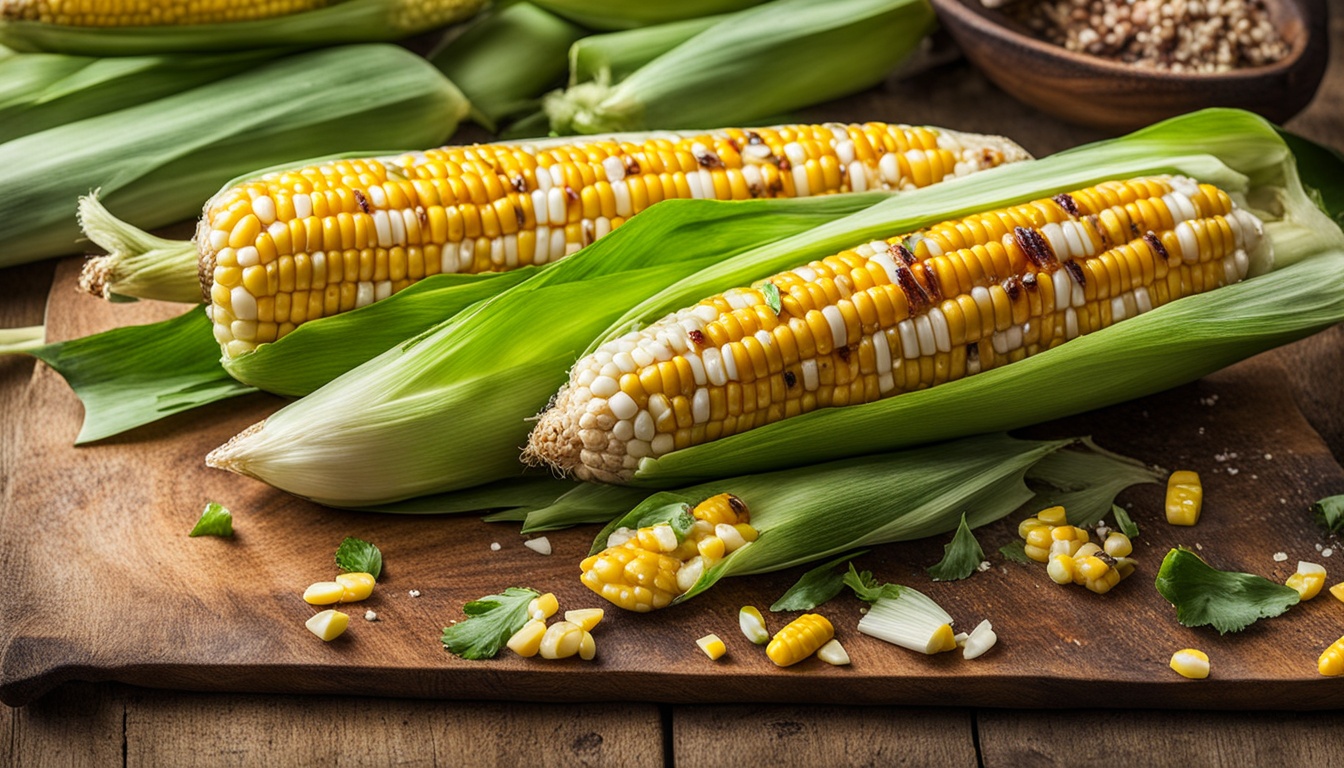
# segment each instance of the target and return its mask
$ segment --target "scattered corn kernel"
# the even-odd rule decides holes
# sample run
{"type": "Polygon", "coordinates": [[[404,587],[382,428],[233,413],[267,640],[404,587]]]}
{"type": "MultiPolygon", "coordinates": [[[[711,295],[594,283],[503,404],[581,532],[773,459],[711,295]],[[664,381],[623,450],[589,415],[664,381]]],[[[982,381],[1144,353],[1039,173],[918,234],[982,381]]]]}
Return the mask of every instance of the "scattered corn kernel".
{"type": "Polygon", "coordinates": [[[540,641],[539,652],[542,657],[548,659],[558,659],[573,656],[578,652],[584,631],[576,625],[567,621],[559,621],[547,628],[540,641]]]}
{"type": "Polygon", "coordinates": [[[548,538],[543,536],[536,538],[523,540],[524,546],[542,555],[550,555],[552,552],[552,547],[548,538]]]}
{"type": "Polygon", "coordinates": [[[742,632],[753,644],[762,645],[770,642],[770,636],[763,617],[759,610],[753,606],[743,606],[739,611],[739,625],[742,632]]]}
{"type": "Polygon", "coordinates": [[[1051,546],[1053,539],[1053,527],[1044,525],[1030,529],[1025,538],[1026,545],[1045,549],[1051,546]]]}
{"type": "Polygon", "coordinates": [[[1073,582],[1075,570],[1075,559],[1067,554],[1060,553],[1051,555],[1047,565],[1047,573],[1051,580],[1058,584],[1065,585],[1073,582]]]}
{"type": "Polygon", "coordinates": [[[1316,596],[1323,588],[1326,576],[1326,570],[1318,564],[1303,561],[1299,561],[1297,571],[1287,578],[1286,585],[1296,590],[1299,594],[1302,601],[1310,600],[1316,596]]]}
{"type": "Polygon", "coordinates": [[[1020,538],[1026,539],[1028,534],[1032,529],[1044,526],[1048,527],[1048,524],[1042,521],[1037,517],[1030,517],[1023,520],[1019,525],[1018,530],[1018,534],[1020,538]]]}
{"type": "Polygon", "coordinates": [[[1330,676],[1337,676],[1344,675],[1344,637],[1341,637],[1325,650],[1319,658],[1318,663],[1318,670],[1321,675],[1330,676]]]}
{"type": "Polygon", "coordinates": [[[553,593],[545,593],[530,601],[528,607],[528,613],[531,619],[536,620],[543,621],[553,615],[559,610],[558,601],[553,593]]]}
{"type": "Polygon", "coordinates": [[[1187,648],[1180,650],[1173,654],[1169,664],[1170,668],[1182,676],[1191,679],[1203,679],[1209,676],[1210,669],[1209,658],[1205,653],[1196,649],[1187,648]]]}
{"type": "Polygon", "coordinates": [[[963,645],[963,657],[968,660],[977,658],[992,648],[997,643],[997,637],[989,620],[982,620],[971,632],[963,645]]]}
{"type": "Polygon", "coordinates": [[[332,609],[328,609],[313,615],[307,620],[306,627],[315,635],[324,641],[330,641],[341,635],[347,628],[349,621],[349,615],[332,609]]]}
{"type": "Polygon", "coordinates": [[[1200,516],[1202,504],[1202,486],[1198,473],[1191,471],[1176,471],[1169,478],[1165,504],[1167,521],[1172,525],[1191,526],[1196,524],[1200,516]]]}
{"type": "Polygon", "coordinates": [[[1086,588],[1098,594],[1104,594],[1110,591],[1121,579],[1120,573],[1114,569],[1108,568],[1101,576],[1095,579],[1090,579],[1085,581],[1086,588]]]}
{"type": "Polygon", "coordinates": [[[817,657],[827,664],[838,666],[850,665],[851,659],[839,641],[833,638],[820,647],[816,653],[817,657]]]}
{"type": "Polygon", "coordinates": [[[326,605],[340,602],[345,592],[345,586],[334,581],[332,582],[320,582],[310,585],[303,594],[303,600],[309,604],[318,605],[326,605]]]}
{"type": "Polygon", "coordinates": [[[831,623],[821,614],[804,614],[779,630],[771,640],[766,651],[768,657],[776,664],[781,667],[791,666],[809,657],[823,645],[834,637],[834,629],[831,623]]]}
{"type": "Polygon", "coordinates": [[[1076,568],[1079,574],[1087,581],[1092,581],[1102,578],[1111,568],[1110,564],[1101,558],[1095,555],[1090,555],[1083,558],[1077,563],[1076,568]]]}
{"type": "Polygon", "coordinates": [[[539,652],[542,640],[547,630],[545,623],[541,620],[533,619],[524,624],[519,630],[512,635],[506,643],[507,647],[519,655],[525,657],[533,657],[539,652]]]}
{"type": "Polygon", "coordinates": [[[1036,518],[1049,525],[1056,526],[1061,526],[1067,524],[1066,509],[1062,506],[1054,506],[1037,513],[1036,518]]]}
{"type": "Polygon", "coordinates": [[[1043,563],[1047,563],[1051,554],[1049,549],[1035,546],[1027,543],[1024,547],[1024,553],[1031,560],[1043,563]]]}
{"type": "Polygon", "coordinates": [[[712,660],[717,660],[726,654],[726,646],[722,640],[715,634],[712,633],[700,638],[696,642],[702,651],[712,660]]]}
{"type": "Polygon", "coordinates": [[[1344,602],[1344,581],[1329,588],[1330,593],[1336,598],[1342,602],[1344,602]]]}
{"type": "Polygon", "coordinates": [[[566,611],[564,615],[565,620],[579,627],[586,632],[590,632],[603,619],[605,614],[603,609],[599,608],[592,608],[588,609],[581,609],[566,611]]]}
{"type": "MultiPolygon", "coordinates": [[[[925,653],[930,655],[953,650],[958,647],[956,640],[956,636],[950,624],[943,624],[933,633],[926,648],[925,653]]],[[[969,634],[966,641],[969,642],[969,634]]]]}
{"type": "Polygon", "coordinates": [[[1104,542],[1103,548],[1106,553],[1114,557],[1123,557],[1132,554],[1133,550],[1132,541],[1123,532],[1115,531],[1108,534],[1104,542]]]}
{"type": "Polygon", "coordinates": [[[595,645],[595,641],[591,633],[587,631],[583,631],[579,646],[578,654],[583,661],[591,661],[595,656],[596,650],[595,645]]]}
{"type": "Polygon", "coordinates": [[[341,574],[335,577],[335,581],[343,587],[343,593],[340,599],[341,603],[357,602],[368,598],[372,593],[375,583],[374,577],[370,573],[356,572],[341,574]]]}
{"type": "Polygon", "coordinates": [[[1127,578],[1135,570],[1136,562],[1133,558],[1127,557],[1118,557],[1113,567],[1121,579],[1127,578]]]}

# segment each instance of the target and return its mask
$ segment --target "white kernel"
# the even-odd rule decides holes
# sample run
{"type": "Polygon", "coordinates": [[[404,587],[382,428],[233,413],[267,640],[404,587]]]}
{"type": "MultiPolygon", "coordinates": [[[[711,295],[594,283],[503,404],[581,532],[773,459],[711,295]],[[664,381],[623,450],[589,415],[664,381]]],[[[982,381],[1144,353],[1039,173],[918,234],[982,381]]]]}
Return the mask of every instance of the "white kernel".
{"type": "Polygon", "coordinates": [[[709,382],[715,386],[724,386],[727,382],[727,377],[725,372],[722,358],[717,348],[711,347],[703,350],[702,355],[705,371],[709,382]]]}
{"type": "Polygon", "coordinates": [[[938,307],[933,307],[928,310],[927,317],[932,329],[935,347],[938,352],[946,353],[951,351],[951,340],[949,327],[945,316],[938,307]]]}
{"type": "Polygon", "coordinates": [[[607,400],[607,404],[612,414],[618,419],[633,419],[640,410],[634,399],[628,394],[623,391],[618,391],[607,400]]]}
{"type": "Polygon", "coordinates": [[[356,287],[356,298],[355,303],[356,307],[363,307],[372,303],[375,295],[373,281],[359,281],[356,287]]]}
{"type": "Polygon", "coordinates": [[[819,374],[817,361],[814,359],[806,359],[801,362],[801,367],[804,389],[807,391],[814,391],[818,389],[819,385],[819,374]]]}
{"type": "Polygon", "coordinates": [[[235,317],[242,320],[257,320],[257,301],[243,286],[237,286],[230,291],[230,297],[232,312],[235,317]]]}
{"type": "Polygon", "coordinates": [[[369,202],[373,208],[386,208],[388,204],[386,193],[381,186],[375,185],[367,188],[369,202]]]}
{"type": "Polygon", "coordinates": [[[878,165],[883,185],[889,188],[899,186],[902,180],[900,175],[899,164],[895,153],[884,153],[880,159],[878,165]]]}
{"type": "Polygon", "coordinates": [[[384,248],[391,247],[393,243],[392,231],[390,218],[385,210],[375,210],[372,216],[376,235],[379,246],[384,248]]]}
{"type": "Polygon", "coordinates": [[[725,377],[731,381],[736,381],[740,380],[739,371],[737,366],[736,355],[734,354],[730,343],[725,343],[719,351],[719,355],[722,362],[725,377]]]}
{"type": "Polygon", "coordinates": [[[364,616],[365,620],[370,622],[377,621],[379,617],[377,613],[370,609],[365,612],[364,616]]]}
{"type": "Polygon", "coordinates": [[[549,226],[561,227],[568,222],[566,194],[562,186],[550,187],[547,196],[547,214],[549,226]]]}
{"type": "Polygon", "coordinates": [[[746,544],[746,540],[742,535],[734,526],[724,523],[720,523],[715,526],[715,535],[724,542],[726,552],[732,552],[740,548],[746,544]]]}
{"type": "Polygon", "coordinates": [[[897,326],[901,341],[903,357],[907,359],[914,359],[919,357],[920,353],[918,335],[914,324],[910,319],[900,321],[897,326]]]}
{"type": "Polygon", "coordinates": [[[711,413],[709,392],[707,389],[697,388],[692,398],[692,411],[693,423],[700,424],[708,422],[711,413]]]}
{"type": "Polygon", "coordinates": [[[313,215],[312,202],[308,194],[300,193],[292,196],[292,202],[295,213],[295,219],[300,220],[309,218],[313,215]]]}
{"type": "Polygon", "coordinates": [[[675,447],[674,437],[671,434],[661,433],[654,438],[649,445],[653,456],[661,456],[673,451],[675,447]]]}
{"type": "Polygon", "coordinates": [[[634,418],[632,423],[633,429],[633,436],[639,440],[648,441],[652,441],[656,435],[655,418],[647,411],[640,411],[634,418]]]}
{"type": "Polygon", "coordinates": [[[913,320],[914,328],[916,332],[918,348],[921,355],[932,356],[937,352],[931,323],[927,315],[918,315],[913,320]]]}
{"type": "Polygon", "coordinates": [[[523,545],[529,549],[542,555],[550,555],[552,552],[552,548],[548,538],[544,536],[535,538],[524,540],[523,545]]]}
{"type": "Polygon", "coordinates": [[[623,180],[626,174],[624,162],[620,157],[614,156],[609,156],[602,161],[602,165],[608,182],[619,182],[623,180]]]}
{"type": "Polygon", "coordinates": [[[864,192],[869,188],[868,170],[864,163],[857,160],[849,164],[847,172],[851,190],[854,192],[864,192]]]}
{"type": "Polygon", "coordinates": [[[827,320],[831,330],[833,339],[833,345],[836,349],[847,346],[848,342],[847,335],[847,331],[843,316],[838,306],[834,305],[828,305],[823,307],[821,311],[824,318],[827,320]]]}

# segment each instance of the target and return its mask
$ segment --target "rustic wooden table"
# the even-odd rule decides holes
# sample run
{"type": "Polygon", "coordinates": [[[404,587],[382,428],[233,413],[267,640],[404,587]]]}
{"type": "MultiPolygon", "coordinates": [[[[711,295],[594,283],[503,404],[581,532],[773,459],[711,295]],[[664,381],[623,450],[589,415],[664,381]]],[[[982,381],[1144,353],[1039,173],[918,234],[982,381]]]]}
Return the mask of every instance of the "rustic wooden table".
{"type": "MultiPolygon", "coordinates": [[[[1105,710],[1104,682],[1051,710],[919,708],[818,706],[480,703],[372,698],[182,693],[109,684],[70,683],[23,708],[0,710],[0,765],[196,765],[309,764],[514,765],[526,762],[584,765],[714,765],[736,763],[1001,766],[1110,763],[1149,765],[1331,765],[1344,753],[1344,735],[1333,712],[1289,713],[1105,710]]],[[[1100,137],[1097,133],[1058,123],[1011,101],[961,61],[815,111],[814,117],[894,120],[1013,135],[1034,153],[1044,154],[1100,137]]],[[[1338,458],[1344,461],[1344,398],[1338,385],[1344,364],[1344,326],[1272,353],[1288,371],[1298,405],[1338,458]]],[[[1344,0],[1332,0],[1332,62],[1317,100],[1288,127],[1325,144],[1344,151],[1344,0]]],[[[0,327],[40,323],[55,265],[46,263],[0,270],[0,327]]],[[[28,359],[0,358],[0,413],[13,413],[34,366],[28,359]]],[[[0,499],[4,499],[16,458],[15,419],[0,417],[0,499]]]]}

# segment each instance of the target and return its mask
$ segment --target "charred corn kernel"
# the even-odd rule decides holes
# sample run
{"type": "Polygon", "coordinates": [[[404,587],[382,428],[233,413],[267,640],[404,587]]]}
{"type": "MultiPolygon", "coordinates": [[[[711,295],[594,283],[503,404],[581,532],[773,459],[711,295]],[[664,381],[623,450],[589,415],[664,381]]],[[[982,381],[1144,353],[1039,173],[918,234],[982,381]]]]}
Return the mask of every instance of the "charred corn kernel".
{"type": "Polygon", "coordinates": [[[595,657],[596,651],[595,641],[591,633],[587,631],[583,631],[579,646],[578,654],[582,660],[590,661],[595,657]]]}
{"type": "Polygon", "coordinates": [[[506,641],[507,647],[519,655],[525,657],[533,657],[539,652],[542,640],[547,630],[544,621],[534,619],[527,622],[506,641]]]}
{"type": "Polygon", "coordinates": [[[1344,675],[1344,637],[1341,637],[1325,650],[1318,659],[1318,670],[1321,675],[1330,676],[1337,676],[1344,675]]]}
{"type": "Polygon", "coordinates": [[[543,658],[550,659],[558,659],[573,656],[578,652],[585,632],[579,626],[567,621],[560,621],[547,627],[540,641],[538,651],[543,658]]]}
{"type": "Polygon", "coordinates": [[[851,660],[848,654],[839,641],[833,638],[821,646],[816,653],[817,657],[826,663],[836,666],[843,666],[851,664],[851,660]]]}
{"type": "Polygon", "coordinates": [[[1330,587],[1329,591],[1334,597],[1344,603],[1344,581],[1330,587]]]}
{"type": "Polygon", "coordinates": [[[815,653],[819,648],[834,637],[834,629],[831,623],[821,614],[804,614],[778,631],[768,644],[766,654],[777,666],[786,667],[798,663],[815,653]]]}
{"type": "Polygon", "coordinates": [[[1036,513],[1036,518],[1042,522],[1052,526],[1062,526],[1067,523],[1066,512],[1065,508],[1061,506],[1055,506],[1036,513]]]}
{"type": "MultiPolygon", "coordinates": [[[[1187,178],[1164,176],[1120,181],[971,216],[873,242],[723,292],[600,345],[572,367],[569,380],[536,422],[526,453],[527,459],[584,480],[618,483],[629,481],[640,461],[821,408],[862,404],[1008,364],[1184,296],[1243,280],[1260,237],[1260,224],[1224,195],[1211,195],[1187,178]],[[631,436],[634,424],[658,419],[660,408],[639,403],[620,389],[616,371],[642,379],[643,363],[628,372],[610,361],[635,355],[662,363],[669,356],[697,373],[677,395],[690,401],[694,428],[680,441],[661,433],[631,436]],[[758,370],[742,350],[749,343],[779,365],[758,370]],[[1102,213],[1125,225],[1115,234],[1099,221],[1102,213]],[[772,310],[767,283],[779,292],[780,311],[772,310]],[[880,301],[890,312],[867,312],[880,301]],[[965,322],[969,311],[976,312],[978,324],[965,322]],[[955,371],[945,362],[950,355],[958,359],[955,371]],[[852,370],[867,378],[858,386],[852,370]],[[874,322],[858,322],[862,312],[874,322]]],[[[1036,516],[1046,524],[1066,525],[1064,510],[1049,509],[1036,516]]]]}
{"type": "Polygon", "coordinates": [[[1202,506],[1202,486],[1198,473],[1191,471],[1176,471],[1169,478],[1165,505],[1167,521],[1172,525],[1193,526],[1198,522],[1202,506]]]}
{"type": "Polygon", "coordinates": [[[341,603],[357,602],[366,599],[371,595],[375,585],[375,579],[371,574],[359,572],[341,574],[335,577],[335,581],[343,587],[343,593],[340,599],[341,603]]]}
{"type": "Polygon", "coordinates": [[[735,525],[739,523],[745,523],[749,521],[749,509],[743,500],[730,493],[721,493],[704,500],[695,506],[692,511],[692,515],[698,520],[704,521],[711,526],[716,526],[720,524],[735,525]]]}
{"type": "Polygon", "coordinates": [[[602,608],[592,608],[590,609],[581,609],[566,611],[564,615],[565,620],[579,627],[586,632],[590,632],[603,619],[605,614],[602,608]]]}
{"type": "Polygon", "coordinates": [[[755,606],[743,606],[739,611],[739,626],[743,634],[754,644],[763,645],[771,640],[763,616],[755,606]]]}
{"type": "Polygon", "coordinates": [[[1073,583],[1075,573],[1075,561],[1072,556],[1062,553],[1057,553],[1050,556],[1047,566],[1047,573],[1053,582],[1063,585],[1073,583]]]}
{"type": "Polygon", "coordinates": [[[701,183],[706,174],[740,173],[752,197],[782,197],[863,191],[871,185],[894,189],[931,183],[1016,159],[1020,151],[999,139],[920,128],[935,137],[933,146],[910,151],[950,158],[940,174],[916,179],[874,156],[851,160],[852,171],[803,188],[767,178],[787,152],[804,141],[822,158],[836,162],[853,154],[853,135],[869,129],[902,146],[911,146],[912,127],[869,123],[867,127],[819,125],[565,139],[449,147],[388,157],[331,160],[306,167],[272,172],[227,188],[208,201],[197,235],[203,294],[214,302],[215,335],[226,355],[245,353],[308,320],[367,305],[386,296],[414,280],[412,252],[419,252],[422,277],[442,272],[484,272],[552,262],[581,249],[652,204],[666,197],[732,198],[731,184],[701,183]],[[214,292],[211,285],[247,262],[264,265],[271,256],[278,261],[302,257],[314,263],[313,291],[332,290],[353,300],[333,306],[302,307],[274,320],[276,326],[241,338],[223,318],[249,319],[259,301],[291,293],[276,280],[214,292]],[[359,269],[326,269],[345,265],[336,255],[358,253],[359,269]],[[437,260],[425,257],[431,248],[441,254],[437,260]],[[297,228],[306,234],[301,240],[290,234],[297,228]]]}
{"type": "Polygon", "coordinates": [[[1299,561],[1297,571],[1286,579],[1286,585],[1296,590],[1299,594],[1302,601],[1310,600],[1320,592],[1324,585],[1326,577],[1326,570],[1318,564],[1303,561],[1299,561]]]}
{"type": "Polygon", "coordinates": [[[1182,676],[1191,679],[1203,679],[1209,677],[1210,667],[1209,658],[1205,653],[1196,649],[1189,648],[1180,650],[1173,654],[1169,663],[1170,668],[1182,676]]]}
{"type": "Polygon", "coordinates": [[[315,605],[326,605],[340,602],[345,592],[345,586],[337,582],[320,582],[310,585],[303,594],[304,602],[315,605]]]}
{"type": "Polygon", "coordinates": [[[1108,534],[1104,542],[1103,548],[1105,552],[1113,557],[1124,557],[1130,555],[1133,551],[1132,543],[1128,536],[1121,532],[1115,531],[1108,534]]]}
{"type": "Polygon", "coordinates": [[[324,641],[330,641],[341,635],[348,628],[349,618],[347,614],[332,609],[328,609],[315,614],[306,621],[305,625],[312,633],[324,641]]]}
{"type": "Polygon", "coordinates": [[[696,642],[702,651],[712,660],[717,660],[726,654],[726,646],[722,640],[715,634],[711,633],[700,638],[696,642]]]}
{"type": "Polygon", "coordinates": [[[531,619],[543,621],[555,614],[559,610],[558,601],[553,593],[546,593],[530,600],[528,607],[528,614],[531,619]]]}

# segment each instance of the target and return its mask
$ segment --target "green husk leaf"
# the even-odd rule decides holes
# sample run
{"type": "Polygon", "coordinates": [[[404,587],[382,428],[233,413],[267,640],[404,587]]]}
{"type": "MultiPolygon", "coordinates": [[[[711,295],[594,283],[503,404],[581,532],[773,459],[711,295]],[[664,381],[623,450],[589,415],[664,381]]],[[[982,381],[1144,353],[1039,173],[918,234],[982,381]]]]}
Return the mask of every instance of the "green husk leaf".
{"type": "Polygon", "coordinates": [[[1113,505],[1112,509],[1112,513],[1118,527],[1123,534],[1131,540],[1137,538],[1140,534],[1139,527],[1133,521],[1125,509],[1117,505],[1113,505]]]}
{"type": "Polygon", "coordinates": [[[474,660],[493,658],[505,645],[508,639],[523,626],[529,618],[527,609],[531,600],[539,596],[538,592],[527,588],[509,587],[501,594],[487,596],[466,604],[462,610],[469,618],[444,628],[442,632],[441,641],[447,650],[465,659],[474,660]]]}
{"type": "Polygon", "coordinates": [[[583,28],[527,2],[520,2],[481,14],[465,31],[428,56],[429,60],[459,88],[471,102],[471,119],[494,133],[504,121],[539,108],[542,93],[563,81],[567,67],[569,47],[587,33],[583,28]]]}
{"type": "Polygon", "coordinates": [[[1017,563],[1024,564],[1028,564],[1032,562],[1029,557],[1025,554],[1024,547],[1024,542],[1020,540],[1015,540],[1000,547],[998,551],[1006,560],[1017,563]]]}
{"type": "Polygon", "coordinates": [[[839,594],[845,585],[845,573],[835,570],[838,565],[866,553],[867,549],[846,553],[807,572],[777,600],[768,609],[773,612],[788,611],[804,611],[811,610],[827,602],[839,594]]]}
{"type": "Polygon", "coordinates": [[[108,253],[90,258],[81,271],[78,287],[84,292],[115,302],[124,302],[146,299],[195,304],[203,300],[199,274],[199,255],[193,242],[170,240],[153,235],[112,216],[99,200],[99,192],[95,190],[78,199],[77,218],[81,229],[87,238],[108,253]]]}
{"type": "Polygon", "coordinates": [[[359,508],[363,511],[380,512],[395,514],[448,514],[484,511],[494,509],[499,511],[484,518],[488,522],[523,519],[528,510],[554,503],[575,486],[576,482],[557,479],[548,474],[537,473],[527,476],[483,485],[470,489],[446,494],[428,495],[393,503],[359,508]]]}
{"type": "Polygon", "coordinates": [[[1312,513],[1317,523],[1333,534],[1344,530],[1344,495],[1323,498],[1312,505],[1312,513]]]}
{"type": "Polygon", "coordinates": [[[619,82],[646,64],[724,19],[724,16],[706,16],[599,35],[586,36],[573,43],[568,52],[569,68],[569,87],[588,81],[603,80],[608,83],[619,82]]]}
{"type": "MultiPolygon", "coordinates": [[[[601,484],[570,482],[568,491],[548,503],[539,504],[522,512],[522,533],[528,533],[552,530],[582,523],[607,521],[621,510],[626,510],[638,504],[648,493],[643,489],[601,484]]],[[[503,518],[486,518],[494,522],[503,518]]]]}
{"type": "Polygon", "coordinates": [[[354,537],[347,537],[342,540],[335,554],[336,565],[344,572],[357,573],[368,573],[376,580],[380,576],[383,562],[382,554],[378,547],[367,541],[354,537]]]}
{"type": "Polygon", "coordinates": [[[867,88],[879,82],[912,51],[936,23],[931,7],[923,0],[833,0],[824,4],[808,0],[776,0],[730,15],[615,83],[602,79],[579,84],[546,98],[544,107],[556,132],[588,134],[649,128],[688,128],[709,125],[743,125],[867,88]]]}
{"type": "Polygon", "coordinates": [[[481,0],[436,1],[434,13],[419,12],[415,0],[342,0],[324,8],[264,19],[223,23],[153,27],[74,27],[30,21],[0,21],[0,42],[20,51],[47,51],[94,56],[121,56],[171,52],[227,51],[280,46],[310,46],[395,40],[470,16],[484,4],[481,0]]]}
{"type": "Polygon", "coordinates": [[[944,547],[944,556],[940,562],[926,569],[933,579],[939,581],[959,580],[967,578],[975,572],[984,560],[984,552],[967,524],[964,512],[951,542],[944,547]]]}
{"type": "Polygon", "coordinates": [[[743,9],[760,3],[765,0],[655,0],[643,2],[625,2],[621,0],[532,0],[535,5],[592,29],[603,30],[629,29],[686,20],[743,9]]]}
{"type": "Polygon", "coordinates": [[[1030,481],[1046,484],[1050,488],[1039,492],[1033,504],[1038,510],[1060,505],[1066,509],[1070,524],[1080,527],[1092,527],[1115,508],[1114,500],[1121,491],[1133,485],[1164,482],[1165,476],[1135,460],[1103,451],[1089,440],[1085,440],[1091,452],[1062,452],[1046,458],[1033,467],[1027,476],[1030,481]]]}
{"type": "Polygon", "coordinates": [[[257,168],[351,148],[352,137],[369,148],[435,145],[451,133],[466,110],[465,98],[424,60],[393,45],[362,45],[318,50],[277,59],[243,73],[144,104],[53,128],[0,144],[0,166],[8,169],[0,188],[0,267],[78,250],[79,228],[74,216],[76,198],[98,188],[108,209],[142,228],[153,228],[198,215],[201,203],[226,180],[257,168]],[[357,92],[349,90],[352,81],[361,84],[357,92]],[[281,92],[284,98],[265,98],[281,92]]]}
{"type": "Polygon", "coordinates": [[[843,584],[851,589],[859,600],[872,604],[883,599],[898,600],[906,588],[894,583],[879,583],[870,571],[858,572],[850,562],[848,571],[843,578],[843,584]]]}
{"type": "Polygon", "coordinates": [[[206,506],[188,536],[192,537],[205,536],[229,537],[233,536],[232,517],[231,512],[221,504],[214,502],[210,502],[206,506]]]}
{"type": "Polygon", "coordinates": [[[1176,608],[1178,621],[1186,627],[1212,626],[1222,634],[1240,631],[1259,619],[1279,616],[1301,600],[1298,592],[1292,588],[1252,574],[1218,570],[1211,567],[1193,551],[1180,547],[1170,550],[1164,559],[1156,578],[1156,587],[1159,593],[1176,608]]]}

